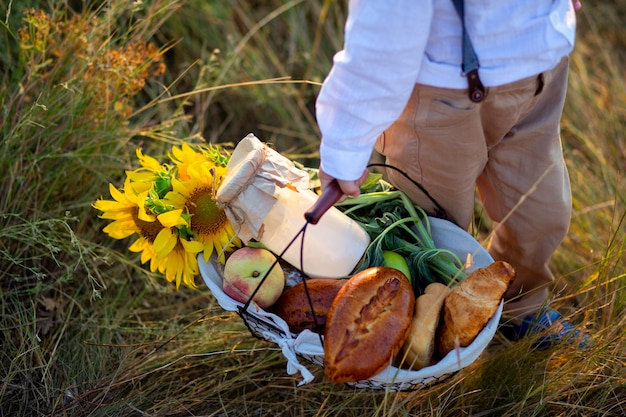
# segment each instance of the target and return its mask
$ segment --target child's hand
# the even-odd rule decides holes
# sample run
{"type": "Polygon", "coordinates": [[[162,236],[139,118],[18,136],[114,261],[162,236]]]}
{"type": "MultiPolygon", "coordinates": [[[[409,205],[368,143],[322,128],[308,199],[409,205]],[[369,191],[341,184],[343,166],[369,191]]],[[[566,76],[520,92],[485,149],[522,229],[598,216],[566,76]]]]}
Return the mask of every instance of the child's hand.
{"type": "MultiPolygon", "coordinates": [[[[355,197],[360,194],[360,186],[366,179],[369,173],[366,169],[358,180],[340,180],[333,177],[327,174],[320,168],[318,172],[318,175],[321,183],[322,193],[324,192],[330,182],[336,179],[345,197],[346,196],[350,196],[355,197]]],[[[346,200],[344,196],[340,201],[346,200]]]]}

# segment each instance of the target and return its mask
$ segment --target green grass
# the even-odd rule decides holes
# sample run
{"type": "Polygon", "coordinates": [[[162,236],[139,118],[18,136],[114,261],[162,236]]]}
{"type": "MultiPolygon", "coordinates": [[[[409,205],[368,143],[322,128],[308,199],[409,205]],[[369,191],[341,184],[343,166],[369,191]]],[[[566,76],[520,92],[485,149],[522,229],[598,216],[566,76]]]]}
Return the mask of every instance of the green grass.
{"type": "Polygon", "coordinates": [[[231,143],[252,132],[287,155],[306,164],[315,165],[318,134],[313,112],[314,99],[335,51],[340,48],[345,9],[343,2],[315,0],[203,1],[23,1],[3,2],[0,8],[0,294],[0,416],[190,416],[366,416],[620,416],[626,414],[626,282],[625,278],[626,154],[626,38],[624,1],[586,2],[579,16],[578,44],[571,60],[570,85],[562,126],[563,142],[572,183],[574,211],[570,232],[552,261],[560,284],[554,303],[573,320],[588,327],[594,345],[584,353],[568,346],[540,353],[530,350],[530,341],[511,343],[497,336],[476,363],[440,383],[407,393],[358,390],[327,383],[319,369],[311,365],[316,381],[298,388],[299,377],[286,374],[286,362],[275,345],[252,337],[238,316],[223,311],[202,284],[199,290],[176,289],[158,274],[151,274],[127,248],[130,242],[108,239],[91,204],[101,196],[108,197],[108,183],[120,184],[125,170],[134,167],[134,149],[140,145],[149,155],[164,156],[171,145],[186,142],[231,143]],[[37,43],[32,30],[30,44],[17,36],[27,6],[44,9],[53,20],[34,22],[43,31],[37,43]],[[137,48],[148,41],[162,51],[166,73],[153,72],[160,56],[137,48]],[[127,58],[117,62],[112,51],[127,58]]]}

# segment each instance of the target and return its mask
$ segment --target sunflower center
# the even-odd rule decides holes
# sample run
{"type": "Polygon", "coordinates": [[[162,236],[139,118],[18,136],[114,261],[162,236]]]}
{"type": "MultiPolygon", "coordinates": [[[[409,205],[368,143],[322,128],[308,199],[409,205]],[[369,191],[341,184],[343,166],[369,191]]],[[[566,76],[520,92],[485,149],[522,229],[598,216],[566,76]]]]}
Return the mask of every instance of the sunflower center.
{"type": "Polygon", "coordinates": [[[201,234],[210,234],[220,231],[227,221],[227,218],[224,211],[218,207],[212,195],[212,188],[208,187],[204,187],[195,190],[188,198],[186,205],[188,211],[192,216],[191,227],[194,232],[201,234]]]}
{"type": "Polygon", "coordinates": [[[157,220],[153,222],[149,222],[139,219],[138,214],[138,209],[133,212],[133,219],[139,231],[139,235],[148,241],[152,243],[156,238],[159,232],[163,229],[163,225],[157,220]]]}

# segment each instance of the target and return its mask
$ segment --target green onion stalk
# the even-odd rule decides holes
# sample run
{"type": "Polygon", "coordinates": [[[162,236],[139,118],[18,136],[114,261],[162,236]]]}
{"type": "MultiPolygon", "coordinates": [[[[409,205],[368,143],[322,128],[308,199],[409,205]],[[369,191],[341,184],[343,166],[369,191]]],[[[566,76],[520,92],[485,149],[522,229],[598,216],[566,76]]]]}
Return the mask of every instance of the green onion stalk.
{"type": "Polygon", "coordinates": [[[410,282],[417,297],[421,295],[428,284],[438,282],[451,286],[466,277],[463,264],[456,254],[446,249],[436,247],[433,239],[431,226],[425,211],[420,207],[412,203],[405,193],[392,187],[375,174],[371,174],[358,197],[348,198],[335,206],[363,227],[370,234],[371,241],[356,272],[375,266],[384,265],[383,251],[390,250],[401,254],[406,260],[411,272],[410,282]]]}

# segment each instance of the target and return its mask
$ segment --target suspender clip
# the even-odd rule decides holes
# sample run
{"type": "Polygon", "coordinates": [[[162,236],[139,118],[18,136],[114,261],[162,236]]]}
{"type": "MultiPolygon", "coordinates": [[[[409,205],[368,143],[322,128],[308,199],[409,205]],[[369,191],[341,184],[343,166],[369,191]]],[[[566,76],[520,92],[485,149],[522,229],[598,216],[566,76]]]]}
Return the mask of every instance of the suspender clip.
{"type": "Polygon", "coordinates": [[[479,77],[477,68],[466,74],[468,82],[469,96],[470,100],[475,103],[480,103],[484,98],[486,94],[485,89],[479,77]]]}

